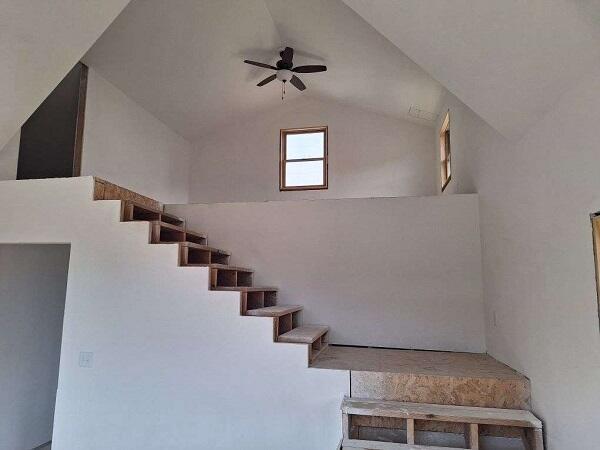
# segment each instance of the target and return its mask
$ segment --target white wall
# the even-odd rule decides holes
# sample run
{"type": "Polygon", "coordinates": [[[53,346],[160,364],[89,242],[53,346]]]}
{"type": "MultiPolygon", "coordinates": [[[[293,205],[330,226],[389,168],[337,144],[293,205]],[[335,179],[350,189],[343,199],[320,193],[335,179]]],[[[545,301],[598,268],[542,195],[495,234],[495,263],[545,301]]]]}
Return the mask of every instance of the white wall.
{"type": "Polygon", "coordinates": [[[71,250],[52,450],[199,449],[228,450],[241,447],[247,450],[320,450],[335,449],[341,436],[340,404],[343,396],[349,393],[349,372],[307,368],[308,352],[305,345],[273,343],[273,319],[239,316],[240,294],[208,290],[208,269],[201,267],[180,268],[177,264],[177,245],[148,245],[148,224],[140,222],[119,223],[120,201],[92,202],[93,184],[91,177],[0,182],[0,207],[11,214],[0,214],[0,243],[35,242],[71,242],[71,250]],[[93,368],[79,367],[79,352],[93,352],[93,368]]]}
{"type": "Polygon", "coordinates": [[[0,447],[4,450],[18,450],[31,449],[51,440],[54,408],[58,378],[60,351],[70,249],[68,245],[0,245],[0,447]]]}
{"type": "Polygon", "coordinates": [[[20,141],[20,129],[4,147],[0,149],[0,181],[5,180],[15,180],[17,176],[18,157],[20,141]]]}
{"type": "Polygon", "coordinates": [[[163,202],[188,202],[188,182],[191,144],[173,131],[103,78],[90,66],[88,85],[82,163],[82,175],[94,175],[138,192],[158,199],[163,202]]]}
{"type": "Polygon", "coordinates": [[[476,195],[463,196],[293,201],[168,206],[168,210],[185,217],[192,228],[208,232],[212,244],[233,252],[232,264],[255,268],[256,285],[280,287],[282,303],[305,305],[304,317],[307,322],[331,325],[331,342],[343,344],[478,352],[485,351],[481,275],[481,258],[476,195]]]}
{"type": "Polygon", "coordinates": [[[487,345],[489,353],[531,378],[533,410],[544,419],[548,450],[561,450],[575,446],[580,450],[596,450],[599,445],[597,429],[600,417],[600,339],[591,228],[589,213],[600,210],[600,141],[597,123],[600,112],[600,71],[596,71],[564,93],[553,109],[518,142],[510,142],[481,128],[470,128],[477,120],[468,117],[462,122],[470,125],[460,132],[466,135],[487,135],[487,139],[478,149],[478,162],[473,178],[479,192],[482,239],[484,292],[487,314],[487,345]]]}
{"type": "Polygon", "coordinates": [[[249,120],[230,124],[200,139],[197,143],[190,170],[190,202],[257,201],[280,199],[337,198],[424,195],[431,195],[436,192],[432,133],[430,128],[349,106],[307,98],[285,102],[282,106],[249,120]],[[279,192],[279,129],[284,128],[313,126],[327,125],[329,129],[329,189],[319,191],[279,192]]]}

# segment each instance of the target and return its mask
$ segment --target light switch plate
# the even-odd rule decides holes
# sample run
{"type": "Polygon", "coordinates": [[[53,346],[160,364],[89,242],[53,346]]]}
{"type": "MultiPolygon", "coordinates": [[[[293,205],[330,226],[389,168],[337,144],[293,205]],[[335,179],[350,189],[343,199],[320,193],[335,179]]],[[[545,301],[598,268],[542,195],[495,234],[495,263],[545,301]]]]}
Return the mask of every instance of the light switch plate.
{"type": "Polygon", "coordinates": [[[79,357],[79,365],[80,367],[89,368],[93,367],[93,352],[80,352],[79,357]]]}

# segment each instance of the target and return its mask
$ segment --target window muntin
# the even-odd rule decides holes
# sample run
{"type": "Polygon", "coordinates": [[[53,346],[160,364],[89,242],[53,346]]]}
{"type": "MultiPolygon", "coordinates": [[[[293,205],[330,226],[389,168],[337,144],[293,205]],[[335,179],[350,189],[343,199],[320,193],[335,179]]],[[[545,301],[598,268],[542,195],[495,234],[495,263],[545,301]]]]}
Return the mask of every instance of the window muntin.
{"type": "Polygon", "coordinates": [[[327,145],[327,127],[312,127],[309,128],[282,129],[280,136],[280,190],[300,190],[327,189],[328,150],[327,145]]]}

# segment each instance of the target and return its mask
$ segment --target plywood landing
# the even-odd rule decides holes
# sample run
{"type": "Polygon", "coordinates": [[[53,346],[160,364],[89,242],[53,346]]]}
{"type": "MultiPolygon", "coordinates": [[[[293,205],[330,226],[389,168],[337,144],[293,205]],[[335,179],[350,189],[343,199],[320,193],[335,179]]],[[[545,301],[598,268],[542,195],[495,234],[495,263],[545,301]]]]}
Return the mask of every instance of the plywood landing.
{"type": "Polygon", "coordinates": [[[445,352],[354,347],[333,345],[312,364],[312,367],[343,370],[379,372],[409,374],[416,374],[428,376],[472,377],[527,380],[523,375],[486,354],[445,352]]]}
{"type": "MultiPolygon", "coordinates": [[[[529,409],[530,393],[529,380],[523,375],[485,354],[478,354],[366,348],[330,346],[312,362],[311,367],[334,370],[351,370],[350,384],[352,397],[369,399],[419,403],[513,409],[529,409]]],[[[394,428],[399,425],[390,419],[365,418],[360,425],[373,427],[394,428]]],[[[433,431],[458,432],[456,428],[443,423],[438,426],[417,426],[418,429],[433,431]]],[[[506,435],[514,434],[485,428],[483,434],[506,435]]]]}

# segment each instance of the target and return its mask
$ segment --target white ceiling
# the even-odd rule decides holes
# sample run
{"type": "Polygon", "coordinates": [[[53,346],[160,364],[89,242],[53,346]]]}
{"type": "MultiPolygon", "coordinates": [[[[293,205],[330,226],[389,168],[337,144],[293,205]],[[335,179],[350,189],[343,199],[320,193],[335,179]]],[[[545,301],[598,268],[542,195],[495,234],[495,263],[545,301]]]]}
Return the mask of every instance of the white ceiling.
{"type": "Polygon", "coordinates": [[[279,83],[273,82],[261,88],[255,86],[257,82],[271,74],[268,70],[242,64],[245,58],[271,63],[278,61],[278,51],[286,45],[296,48],[295,65],[311,63],[326,64],[329,70],[324,73],[300,75],[308,89],[301,94],[288,85],[285,102],[291,101],[299,96],[310,96],[358,106],[402,118],[409,118],[408,111],[412,104],[424,110],[437,112],[444,88],[350,8],[340,0],[204,0],[133,0],[86,55],[83,60],[136,101],[186,138],[196,140],[212,128],[281,104],[279,83]]]}
{"type": "Polygon", "coordinates": [[[600,1],[595,0],[343,0],[354,10],[500,132],[510,138],[517,138],[545,113],[562,93],[600,60],[600,42],[598,35],[600,24],[600,1]]]}

